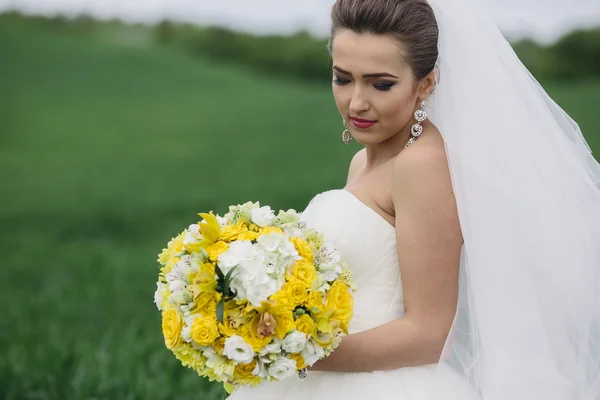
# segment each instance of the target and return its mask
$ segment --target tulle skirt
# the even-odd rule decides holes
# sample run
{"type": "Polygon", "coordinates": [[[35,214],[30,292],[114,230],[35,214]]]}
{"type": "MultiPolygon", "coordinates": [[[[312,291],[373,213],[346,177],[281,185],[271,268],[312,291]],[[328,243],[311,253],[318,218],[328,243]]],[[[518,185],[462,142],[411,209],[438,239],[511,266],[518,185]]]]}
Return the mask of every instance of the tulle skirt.
{"type": "Polygon", "coordinates": [[[369,400],[384,399],[413,400],[473,400],[477,398],[468,384],[457,374],[445,364],[432,364],[427,366],[410,367],[387,371],[380,371],[360,373],[352,373],[309,371],[307,378],[302,381],[298,377],[294,377],[278,382],[269,382],[252,388],[248,387],[237,388],[228,399],[233,400],[327,400],[335,399],[346,400],[369,400]]]}

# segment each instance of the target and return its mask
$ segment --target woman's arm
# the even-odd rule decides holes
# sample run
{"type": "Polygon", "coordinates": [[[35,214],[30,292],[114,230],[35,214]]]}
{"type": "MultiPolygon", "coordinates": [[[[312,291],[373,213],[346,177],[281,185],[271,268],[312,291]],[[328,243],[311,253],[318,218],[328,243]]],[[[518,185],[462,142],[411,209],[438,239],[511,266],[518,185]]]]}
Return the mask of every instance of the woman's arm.
{"type": "Polygon", "coordinates": [[[378,327],[345,337],[331,356],[316,363],[312,369],[351,372],[382,370],[434,363],[438,361],[453,320],[456,309],[461,246],[463,242],[444,147],[436,142],[438,138],[431,138],[432,142],[423,144],[420,148],[415,147],[395,160],[393,184],[393,199],[396,216],[396,228],[397,244],[403,287],[405,316],[378,327]]]}

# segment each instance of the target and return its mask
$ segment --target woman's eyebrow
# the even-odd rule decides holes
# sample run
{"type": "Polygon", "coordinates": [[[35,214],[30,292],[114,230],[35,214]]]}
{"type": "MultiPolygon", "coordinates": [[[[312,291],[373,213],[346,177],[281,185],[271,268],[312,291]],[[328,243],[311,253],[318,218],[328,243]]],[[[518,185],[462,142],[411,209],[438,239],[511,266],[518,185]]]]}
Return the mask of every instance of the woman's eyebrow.
{"type": "MultiPolygon", "coordinates": [[[[381,73],[375,73],[365,74],[364,73],[363,78],[369,78],[388,77],[395,78],[397,79],[398,77],[388,73],[383,72],[381,73]]],[[[334,65],[333,69],[338,72],[349,75],[353,75],[350,72],[346,71],[341,68],[334,65]]]]}

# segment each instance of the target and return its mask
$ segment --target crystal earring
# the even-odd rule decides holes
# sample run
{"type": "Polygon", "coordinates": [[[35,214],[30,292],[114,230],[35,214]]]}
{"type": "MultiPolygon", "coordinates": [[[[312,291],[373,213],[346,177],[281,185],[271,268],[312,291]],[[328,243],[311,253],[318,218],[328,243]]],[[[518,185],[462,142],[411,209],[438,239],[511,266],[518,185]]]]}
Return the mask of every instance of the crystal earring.
{"type": "Polygon", "coordinates": [[[423,130],[421,123],[427,119],[427,114],[424,109],[427,104],[426,100],[422,100],[420,103],[421,108],[414,113],[414,117],[417,122],[411,128],[411,138],[406,142],[405,148],[415,142],[418,137],[422,134],[423,130]]]}
{"type": "Polygon", "coordinates": [[[343,119],[344,128],[345,128],[342,134],[342,139],[345,144],[349,144],[351,142],[352,138],[351,134],[346,123],[345,119],[343,119]]]}

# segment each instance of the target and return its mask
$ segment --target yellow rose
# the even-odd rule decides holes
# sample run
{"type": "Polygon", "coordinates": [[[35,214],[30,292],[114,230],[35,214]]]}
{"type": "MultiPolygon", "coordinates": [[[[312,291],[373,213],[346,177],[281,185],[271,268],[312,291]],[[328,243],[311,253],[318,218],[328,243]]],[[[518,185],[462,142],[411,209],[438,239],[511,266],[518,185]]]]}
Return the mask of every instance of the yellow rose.
{"type": "Polygon", "coordinates": [[[242,240],[253,241],[257,239],[260,235],[259,233],[250,231],[246,231],[248,232],[244,232],[238,235],[237,240],[242,240]]]}
{"type": "Polygon", "coordinates": [[[237,364],[234,370],[234,378],[239,381],[235,383],[245,385],[253,385],[257,384],[261,382],[261,377],[256,376],[252,373],[257,364],[256,360],[252,360],[250,363],[246,364],[241,363],[237,364]]]}
{"type": "Polygon", "coordinates": [[[197,345],[202,346],[209,346],[218,338],[219,334],[218,329],[217,322],[215,318],[205,317],[198,317],[193,320],[190,335],[192,339],[197,345]]]}
{"type": "Polygon", "coordinates": [[[190,311],[194,314],[200,314],[209,317],[216,317],[216,308],[219,301],[222,295],[217,292],[202,292],[195,298],[196,306],[190,311]]]}
{"type": "Polygon", "coordinates": [[[259,229],[259,233],[262,235],[266,235],[268,234],[275,233],[284,234],[283,230],[282,229],[277,227],[268,226],[259,229]]]}
{"type": "Polygon", "coordinates": [[[344,283],[340,281],[335,281],[327,295],[326,304],[326,308],[336,310],[336,318],[342,321],[343,323],[348,324],[352,318],[354,301],[353,297],[349,290],[348,286],[344,283]]]}
{"type": "Polygon", "coordinates": [[[294,307],[300,305],[304,303],[308,295],[308,289],[306,284],[302,281],[297,280],[293,280],[284,284],[280,290],[270,297],[271,299],[276,301],[280,305],[292,306],[294,307]]]}
{"type": "Polygon", "coordinates": [[[324,310],[324,306],[323,297],[323,293],[319,291],[311,291],[306,299],[304,304],[308,309],[312,315],[317,315],[324,310]]]}
{"type": "Polygon", "coordinates": [[[314,265],[311,263],[303,259],[295,263],[292,268],[288,275],[288,281],[297,280],[305,283],[307,287],[311,287],[314,281],[317,277],[317,273],[314,265]]]}
{"type": "Polygon", "coordinates": [[[300,256],[310,263],[314,263],[314,254],[307,241],[302,238],[298,237],[294,237],[289,240],[294,244],[294,245],[300,256]]]}
{"type": "Polygon", "coordinates": [[[304,333],[308,335],[312,334],[315,323],[309,315],[305,314],[297,318],[295,322],[295,328],[300,332],[304,333]]]}
{"type": "Polygon", "coordinates": [[[211,261],[213,261],[213,262],[217,260],[220,254],[221,254],[227,250],[229,246],[226,242],[220,240],[213,244],[208,247],[207,252],[211,261]]]}
{"type": "Polygon", "coordinates": [[[238,235],[248,231],[247,227],[243,221],[239,221],[236,225],[227,225],[221,229],[221,240],[228,242],[235,240],[237,240],[238,235]]]}
{"type": "Polygon", "coordinates": [[[289,355],[290,359],[296,361],[296,369],[299,370],[300,370],[306,367],[307,366],[301,354],[295,353],[289,355]]]}
{"type": "Polygon", "coordinates": [[[170,309],[162,312],[162,328],[165,344],[168,349],[173,349],[180,342],[181,336],[182,323],[182,319],[178,312],[174,309],[170,309]]]}

